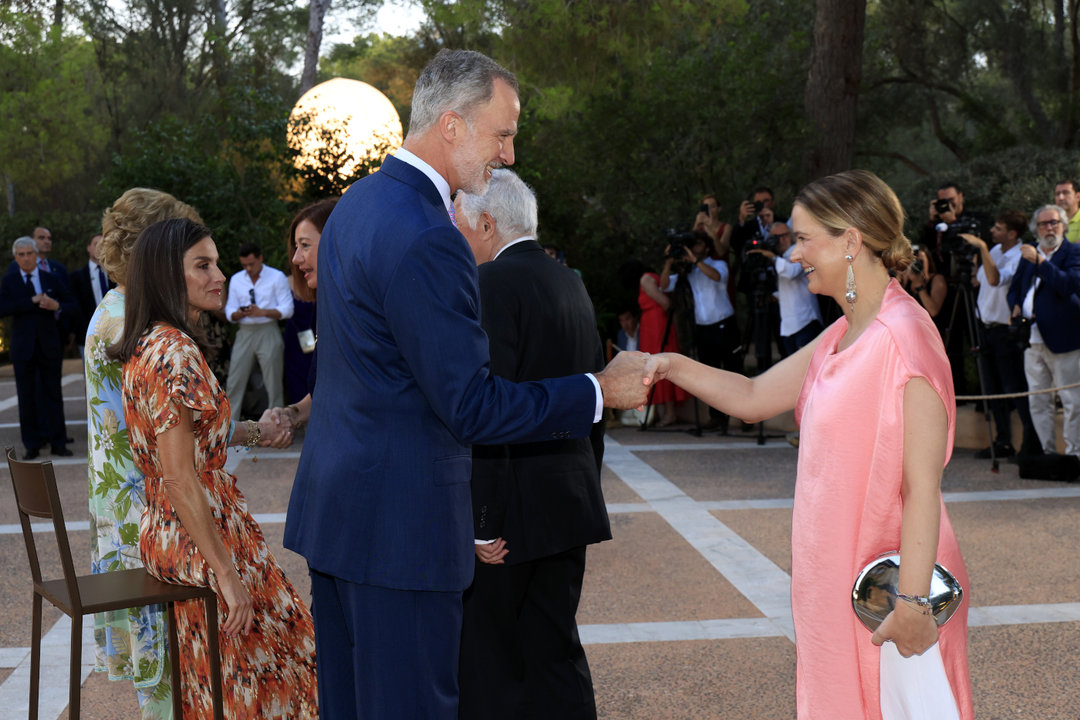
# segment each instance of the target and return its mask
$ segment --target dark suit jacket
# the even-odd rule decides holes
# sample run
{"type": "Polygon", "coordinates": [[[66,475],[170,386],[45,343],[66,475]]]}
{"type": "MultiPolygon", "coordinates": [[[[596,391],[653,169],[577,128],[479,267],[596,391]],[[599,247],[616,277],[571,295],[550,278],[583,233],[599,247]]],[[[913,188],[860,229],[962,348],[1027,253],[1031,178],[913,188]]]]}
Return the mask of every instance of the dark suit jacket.
{"type": "Polygon", "coordinates": [[[25,362],[31,359],[38,346],[47,357],[61,357],[63,349],[63,341],[61,335],[61,323],[65,317],[77,317],[78,307],[65,283],[51,273],[38,271],[42,290],[60,303],[60,322],[55,318],[54,311],[44,310],[32,302],[31,295],[27,292],[23,275],[16,265],[15,271],[9,271],[0,282],[0,316],[12,316],[11,343],[11,358],[13,363],[25,362]]]}
{"type": "MultiPolygon", "coordinates": [[[[504,538],[510,551],[505,560],[511,565],[612,538],[600,481],[604,431],[603,423],[597,423],[589,437],[513,445],[474,446],[472,484],[474,525],[477,539],[504,538]]],[[[600,370],[603,366],[603,354],[592,303],[578,274],[551,259],[535,240],[513,244],[495,260],[479,267],[482,324],[489,337],[492,373],[519,382],[600,370]]]]}
{"type": "Polygon", "coordinates": [[[318,328],[319,377],[313,397],[313,410],[290,502],[285,531],[285,546],[303,555],[314,569],[352,582],[404,590],[462,591],[470,584],[474,568],[473,531],[470,497],[471,445],[587,436],[592,428],[596,400],[592,382],[583,375],[520,386],[490,375],[487,338],[480,326],[476,263],[464,238],[451,223],[439,192],[424,173],[391,156],[377,172],[355,183],[340,200],[323,230],[319,250],[318,328]]]}
{"type": "Polygon", "coordinates": [[[1035,265],[1025,260],[1021,261],[1012,282],[1007,296],[1010,308],[1022,304],[1036,276],[1041,280],[1034,298],[1034,312],[1036,324],[1048,349],[1055,354],[1080,349],[1080,246],[1065,240],[1049,260],[1035,265]]]}
{"type": "MultiPolygon", "coordinates": [[[[79,306],[80,313],[79,324],[72,328],[78,342],[82,343],[85,337],[89,321],[96,310],[97,304],[95,300],[91,278],[89,264],[69,275],[69,285],[79,306]]],[[[107,278],[107,290],[117,287],[115,283],[107,278]]]]}

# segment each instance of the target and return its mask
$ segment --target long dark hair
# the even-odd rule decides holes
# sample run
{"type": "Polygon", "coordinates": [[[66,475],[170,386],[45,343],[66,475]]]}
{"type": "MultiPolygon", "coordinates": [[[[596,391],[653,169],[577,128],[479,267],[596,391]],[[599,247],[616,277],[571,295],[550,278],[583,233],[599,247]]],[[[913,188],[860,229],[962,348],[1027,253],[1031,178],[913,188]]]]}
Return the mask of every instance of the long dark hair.
{"type": "Polygon", "coordinates": [[[134,245],[128,265],[125,305],[124,331],[122,339],[107,350],[109,358],[123,363],[133,355],[140,339],[147,334],[156,321],[172,325],[193,339],[205,355],[208,347],[204,333],[189,321],[187,288],[183,260],[187,250],[211,235],[209,229],[188,219],[172,219],[151,224],[140,233],[134,245]]]}
{"type": "Polygon", "coordinates": [[[312,223],[321,234],[330,215],[338,201],[338,196],[314,202],[300,210],[293,219],[290,228],[287,242],[290,285],[294,295],[304,301],[311,302],[316,299],[316,292],[308,287],[292,259],[295,255],[297,247],[296,242],[297,225],[306,220],[312,223]]]}

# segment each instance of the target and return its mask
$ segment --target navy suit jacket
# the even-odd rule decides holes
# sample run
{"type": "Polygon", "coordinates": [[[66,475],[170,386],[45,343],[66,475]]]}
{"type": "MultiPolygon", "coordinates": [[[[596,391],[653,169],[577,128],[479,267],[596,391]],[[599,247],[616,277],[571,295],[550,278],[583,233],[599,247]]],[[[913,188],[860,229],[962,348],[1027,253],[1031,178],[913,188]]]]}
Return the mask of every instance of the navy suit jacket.
{"type": "Polygon", "coordinates": [[[1052,353],[1062,353],[1080,349],[1080,246],[1065,240],[1049,260],[1035,265],[1025,260],[1020,262],[1007,296],[1010,308],[1022,304],[1036,276],[1040,279],[1040,284],[1035,293],[1034,302],[1035,321],[1047,347],[1052,353]]]}
{"type": "MultiPolygon", "coordinates": [[[[26,362],[32,358],[36,346],[40,346],[43,353],[48,357],[62,357],[63,345],[60,322],[56,319],[54,311],[44,310],[32,302],[31,296],[27,291],[23,274],[16,265],[15,270],[7,273],[0,282],[0,316],[13,316],[11,335],[11,358],[13,363],[26,362]]],[[[78,317],[78,306],[64,282],[50,272],[38,271],[42,291],[60,303],[60,321],[65,317],[78,317]]]]}
{"type": "Polygon", "coordinates": [[[284,537],[285,546],[304,556],[313,569],[357,583],[404,590],[463,591],[473,575],[473,530],[469,487],[472,445],[588,436],[596,406],[593,385],[585,375],[517,385],[490,374],[487,338],[480,326],[476,263],[464,238],[451,223],[439,192],[422,172],[390,156],[379,171],[355,183],[339,202],[323,230],[319,249],[318,328],[319,377],[313,397],[312,414],[290,502],[284,537]]]}

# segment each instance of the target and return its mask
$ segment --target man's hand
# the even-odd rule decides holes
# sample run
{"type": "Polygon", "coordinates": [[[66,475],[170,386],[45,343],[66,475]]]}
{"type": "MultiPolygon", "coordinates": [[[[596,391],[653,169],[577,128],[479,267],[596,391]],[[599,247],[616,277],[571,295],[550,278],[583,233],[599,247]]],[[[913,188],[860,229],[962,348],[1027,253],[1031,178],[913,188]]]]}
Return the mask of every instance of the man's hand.
{"type": "Polygon", "coordinates": [[[595,375],[600,386],[605,407],[625,410],[638,408],[647,401],[648,388],[643,379],[645,362],[649,355],[639,352],[619,352],[603,370],[595,375]]]}
{"type": "Polygon", "coordinates": [[[477,557],[481,562],[494,565],[505,564],[504,558],[508,553],[504,539],[498,538],[494,542],[485,544],[474,544],[474,551],[477,557]]]}
{"type": "Polygon", "coordinates": [[[755,215],[754,204],[750,201],[743,201],[740,206],[739,213],[739,225],[745,224],[747,220],[755,215]]]}
{"type": "Polygon", "coordinates": [[[59,309],[59,302],[43,292],[43,293],[33,296],[31,300],[43,310],[52,311],[59,309]]]}
{"type": "Polygon", "coordinates": [[[967,233],[961,233],[960,236],[968,244],[976,248],[981,252],[987,251],[986,243],[980,238],[974,235],[967,233]]]}
{"type": "Polygon", "coordinates": [[[1023,244],[1021,247],[1021,258],[1033,264],[1037,264],[1039,259],[1039,255],[1035,246],[1028,244],[1023,244]]]}

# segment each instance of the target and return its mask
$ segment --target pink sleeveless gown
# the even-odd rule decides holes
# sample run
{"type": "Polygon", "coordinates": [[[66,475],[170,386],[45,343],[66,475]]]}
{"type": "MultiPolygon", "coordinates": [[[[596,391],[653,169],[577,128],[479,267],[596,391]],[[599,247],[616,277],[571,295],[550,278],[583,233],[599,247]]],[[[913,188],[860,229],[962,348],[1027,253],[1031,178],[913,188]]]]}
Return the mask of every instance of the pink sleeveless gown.
{"type": "MultiPolygon", "coordinates": [[[[879,554],[899,550],[902,509],[903,393],[908,379],[924,377],[940,396],[948,414],[949,434],[946,462],[951,454],[956,409],[950,369],[938,332],[927,313],[893,279],[888,286],[877,319],[850,347],[838,352],[836,347],[848,326],[844,317],[827,329],[812,358],[795,410],[801,430],[792,530],[792,604],[796,636],[798,717],[837,720],[881,720],[879,664],[880,649],[871,643],[871,633],[857,619],[851,607],[851,589],[858,572],[879,554]]],[[[948,679],[962,720],[971,720],[973,714],[966,645],[970,585],[952,526],[942,501],[937,562],[954,574],[966,592],[961,606],[940,633],[939,645],[948,679]]]]}

